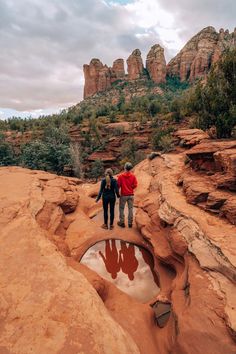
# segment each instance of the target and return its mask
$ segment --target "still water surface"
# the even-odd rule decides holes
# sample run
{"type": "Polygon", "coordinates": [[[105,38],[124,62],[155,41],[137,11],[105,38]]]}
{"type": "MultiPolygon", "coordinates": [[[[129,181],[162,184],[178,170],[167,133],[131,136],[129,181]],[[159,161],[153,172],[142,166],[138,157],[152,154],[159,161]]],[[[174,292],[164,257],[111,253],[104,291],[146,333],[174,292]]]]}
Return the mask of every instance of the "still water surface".
{"type": "Polygon", "coordinates": [[[80,262],[98,273],[101,276],[116,285],[117,287],[131,296],[142,302],[146,302],[150,300],[159,293],[158,279],[153,269],[154,265],[153,257],[148,251],[143,248],[130,243],[118,240],[108,240],[104,241],[101,241],[89,248],[82,258],[80,262]]]}

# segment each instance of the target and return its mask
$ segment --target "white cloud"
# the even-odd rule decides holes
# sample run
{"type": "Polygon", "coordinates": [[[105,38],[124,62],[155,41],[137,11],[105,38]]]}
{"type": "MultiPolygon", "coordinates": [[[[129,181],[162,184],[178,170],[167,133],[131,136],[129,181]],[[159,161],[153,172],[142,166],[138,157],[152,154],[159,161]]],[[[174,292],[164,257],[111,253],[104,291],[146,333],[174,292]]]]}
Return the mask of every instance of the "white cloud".
{"type": "Polygon", "coordinates": [[[161,26],[159,27],[169,28],[173,26],[174,20],[173,15],[165,10],[162,9],[158,1],[152,0],[137,0],[129,4],[125,5],[125,8],[129,11],[131,20],[132,23],[144,28],[148,28],[152,27],[161,26]]]}

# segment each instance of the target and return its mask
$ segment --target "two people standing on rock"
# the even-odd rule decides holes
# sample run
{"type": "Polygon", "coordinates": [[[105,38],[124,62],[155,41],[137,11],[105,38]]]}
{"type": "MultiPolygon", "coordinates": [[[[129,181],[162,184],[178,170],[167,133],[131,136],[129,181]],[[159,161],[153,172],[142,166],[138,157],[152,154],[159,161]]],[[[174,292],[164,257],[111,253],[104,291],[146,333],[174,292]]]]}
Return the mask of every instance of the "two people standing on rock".
{"type": "Polygon", "coordinates": [[[102,179],[99,193],[97,197],[96,202],[98,202],[102,196],[104,216],[104,223],[101,228],[108,229],[108,207],[110,207],[110,229],[114,229],[114,214],[116,198],[117,196],[119,199],[119,221],[116,223],[121,227],[125,228],[125,220],[124,211],[126,203],[128,204],[128,225],[131,229],[133,222],[133,211],[134,191],[137,186],[137,180],[134,174],[131,172],[132,168],[132,163],[127,162],[124,167],[124,172],[118,176],[118,181],[113,177],[113,173],[111,169],[107,169],[105,172],[105,178],[102,179]]]}

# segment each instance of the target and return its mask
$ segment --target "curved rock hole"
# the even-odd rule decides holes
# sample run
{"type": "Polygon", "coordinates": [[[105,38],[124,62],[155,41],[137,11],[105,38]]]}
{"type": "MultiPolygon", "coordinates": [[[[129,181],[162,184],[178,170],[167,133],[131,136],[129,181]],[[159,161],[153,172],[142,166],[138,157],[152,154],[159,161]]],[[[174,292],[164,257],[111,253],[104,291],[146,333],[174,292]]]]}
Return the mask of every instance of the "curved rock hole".
{"type": "Polygon", "coordinates": [[[154,268],[154,260],[150,252],[143,248],[131,243],[115,239],[98,242],[87,250],[80,262],[96,272],[104,278],[116,285],[119,289],[143,303],[147,302],[155,297],[160,292],[160,288],[158,282],[158,274],[155,273],[154,268]]]}

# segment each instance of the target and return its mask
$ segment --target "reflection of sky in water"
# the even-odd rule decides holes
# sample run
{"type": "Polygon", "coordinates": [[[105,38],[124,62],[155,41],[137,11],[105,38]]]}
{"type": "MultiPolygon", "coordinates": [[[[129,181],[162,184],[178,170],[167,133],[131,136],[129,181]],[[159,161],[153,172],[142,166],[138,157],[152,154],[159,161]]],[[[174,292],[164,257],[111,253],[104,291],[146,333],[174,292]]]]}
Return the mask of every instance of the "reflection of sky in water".
{"type": "Polygon", "coordinates": [[[84,264],[95,271],[104,278],[110,281],[123,291],[140,301],[145,302],[151,299],[159,293],[159,289],[154,280],[152,272],[150,267],[153,263],[152,256],[146,251],[136,246],[132,246],[127,252],[127,248],[130,244],[126,242],[123,242],[123,246],[126,250],[119,259],[126,261],[126,267],[123,269],[127,272],[127,266],[131,265],[131,271],[135,275],[133,280],[129,279],[128,275],[123,272],[121,268],[114,280],[111,275],[107,270],[104,261],[99,253],[100,250],[105,257],[105,261],[108,269],[113,268],[114,261],[117,268],[116,256],[121,250],[121,242],[117,240],[112,242],[116,249],[113,248],[114,253],[111,254],[110,262],[108,253],[106,247],[112,248],[112,244],[111,241],[102,241],[94,245],[86,252],[81,261],[84,264]],[[135,269],[134,273],[132,269],[135,269]],[[145,260],[143,257],[144,254],[145,260]]]}

